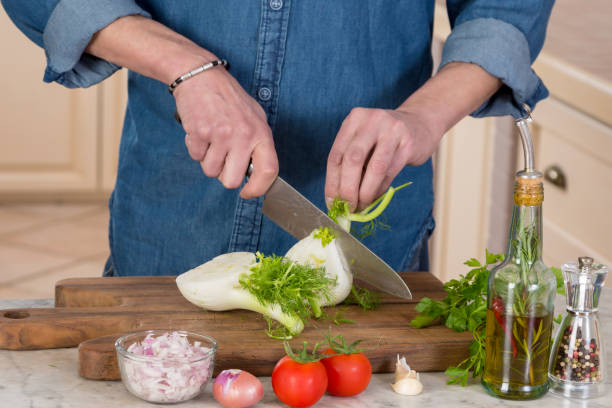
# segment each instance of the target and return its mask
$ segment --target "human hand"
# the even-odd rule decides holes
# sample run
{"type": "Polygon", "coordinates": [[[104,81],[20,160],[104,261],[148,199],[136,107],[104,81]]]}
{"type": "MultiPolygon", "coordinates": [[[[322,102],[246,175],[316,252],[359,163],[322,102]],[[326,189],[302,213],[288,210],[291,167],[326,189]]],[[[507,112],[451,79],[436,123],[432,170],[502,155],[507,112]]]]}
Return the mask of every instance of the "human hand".
{"type": "Polygon", "coordinates": [[[186,133],[185,141],[190,157],[199,162],[203,171],[208,177],[216,178],[228,189],[238,188],[244,178],[251,159],[254,169],[240,194],[242,198],[247,199],[263,195],[268,189],[278,174],[278,163],[271,130],[268,126],[264,110],[240,85],[224,68],[214,68],[204,73],[194,76],[177,87],[173,94],[176,99],[177,110],[186,133]]]}
{"type": "Polygon", "coordinates": [[[419,165],[424,163],[434,152],[442,136],[440,132],[430,125],[431,119],[418,110],[407,107],[394,110],[359,108],[354,108],[343,122],[329,154],[325,188],[325,195],[328,206],[336,196],[348,201],[352,210],[364,208],[386,191],[397,174],[407,165],[419,165]]]}

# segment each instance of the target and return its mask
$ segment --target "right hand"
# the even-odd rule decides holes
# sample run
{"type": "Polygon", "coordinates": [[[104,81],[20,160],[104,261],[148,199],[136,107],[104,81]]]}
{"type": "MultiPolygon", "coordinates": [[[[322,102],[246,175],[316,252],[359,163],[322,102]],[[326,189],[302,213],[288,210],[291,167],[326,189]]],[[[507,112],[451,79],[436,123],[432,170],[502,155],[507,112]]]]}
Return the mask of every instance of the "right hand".
{"type": "Polygon", "coordinates": [[[240,186],[245,176],[250,161],[252,160],[254,170],[240,193],[242,198],[248,199],[264,195],[278,175],[278,163],[271,130],[267,123],[266,114],[262,108],[223,67],[216,67],[197,75],[178,85],[174,92],[178,112],[186,134],[185,141],[190,157],[199,162],[206,176],[218,179],[226,188],[233,189],[240,186]]]}

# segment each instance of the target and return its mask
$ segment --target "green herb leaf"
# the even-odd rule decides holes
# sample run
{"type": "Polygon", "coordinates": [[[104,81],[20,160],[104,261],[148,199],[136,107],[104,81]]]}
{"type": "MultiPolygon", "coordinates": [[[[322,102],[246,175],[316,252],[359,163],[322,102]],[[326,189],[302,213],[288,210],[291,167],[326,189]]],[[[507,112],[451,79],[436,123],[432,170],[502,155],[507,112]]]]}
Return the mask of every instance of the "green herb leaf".
{"type": "Polygon", "coordinates": [[[367,310],[373,310],[379,307],[381,299],[383,295],[380,293],[369,290],[365,288],[359,288],[353,284],[351,291],[348,297],[344,300],[343,304],[354,304],[359,305],[362,309],[367,310]]]}
{"type": "Polygon", "coordinates": [[[417,315],[410,323],[410,327],[421,328],[426,327],[432,324],[437,318],[438,317],[427,315],[417,315]]]}
{"type": "Polygon", "coordinates": [[[323,227],[325,228],[320,228],[315,231],[313,235],[313,237],[318,239],[320,240],[323,247],[327,246],[328,244],[332,242],[335,237],[334,233],[327,227],[323,227]]]}
{"type": "Polygon", "coordinates": [[[448,385],[460,383],[463,386],[466,386],[469,374],[469,369],[463,369],[456,367],[449,367],[445,372],[446,376],[452,377],[447,382],[448,385]]]}
{"type": "Polygon", "coordinates": [[[480,267],[481,265],[479,261],[475,258],[472,258],[464,262],[465,265],[472,267],[480,267]]]}
{"type": "Polygon", "coordinates": [[[565,295],[565,287],[563,275],[561,269],[554,267],[550,268],[553,273],[554,273],[556,280],[556,284],[557,288],[556,290],[558,294],[565,295]]]}
{"type": "Polygon", "coordinates": [[[335,325],[348,324],[353,324],[356,322],[352,320],[344,317],[344,315],[343,311],[339,311],[334,314],[334,316],[330,316],[326,313],[324,311],[321,317],[328,320],[332,321],[335,325]]]}
{"type": "Polygon", "coordinates": [[[445,322],[446,326],[458,332],[464,332],[467,328],[467,313],[466,308],[452,308],[445,322]]]}
{"type": "Polygon", "coordinates": [[[434,301],[431,298],[425,297],[421,299],[421,300],[415,307],[415,311],[422,313],[431,313],[431,311],[434,305],[434,301]]]}
{"type": "Polygon", "coordinates": [[[494,254],[489,252],[488,249],[485,249],[486,259],[486,264],[488,265],[492,265],[504,259],[504,254],[494,254]]]}

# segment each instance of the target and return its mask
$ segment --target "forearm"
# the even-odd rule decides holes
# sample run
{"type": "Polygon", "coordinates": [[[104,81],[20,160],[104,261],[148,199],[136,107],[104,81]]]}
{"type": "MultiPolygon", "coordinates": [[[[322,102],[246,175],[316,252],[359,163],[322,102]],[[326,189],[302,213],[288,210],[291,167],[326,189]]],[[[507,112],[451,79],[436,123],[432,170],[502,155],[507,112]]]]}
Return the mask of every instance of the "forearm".
{"type": "Polygon", "coordinates": [[[441,136],[464,117],[474,111],[493,95],[501,87],[502,81],[491,75],[480,67],[474,64],[459,62],[454,62],[446,65],[433,77],[414,93],[397,109],[416,113],[426,121],[428,127],[432,130],[432,134],[441,136]]]}
{"type": "MultiPolygon", "coordinates": [[[[254,163],[254,171],[241,191],[241,196],[246,199],[264,195],[278,174],[278,164],[271,131],[266,121],[266,115],[262,108],[225,69],[216,68],[204,74],[195,76],[183,85],[178,86],[173,94],[185,134],[185,141],[190,157],[199,162],[207,177],[216,178],[227,188],[238,188],[242,183],[250,161],[254,163]]],[[[116,20],[96,33],[85,50],[91,54],[167,84],[172,82],[179,76],[200,65],[218,59],[214,54],[159,23],[139,16],[127,16],[116,20]]]]}
{"type": "Polygon", "coordinates": [[[186,72],[198,66],[217,58],[213,53],[199,46],[192,41],[157,22],[140,16],[127,16],[118,19],[96,33],[86,49],[88,53],[127,68],[142,75],[155,79],[167,84],[186,72]]]}

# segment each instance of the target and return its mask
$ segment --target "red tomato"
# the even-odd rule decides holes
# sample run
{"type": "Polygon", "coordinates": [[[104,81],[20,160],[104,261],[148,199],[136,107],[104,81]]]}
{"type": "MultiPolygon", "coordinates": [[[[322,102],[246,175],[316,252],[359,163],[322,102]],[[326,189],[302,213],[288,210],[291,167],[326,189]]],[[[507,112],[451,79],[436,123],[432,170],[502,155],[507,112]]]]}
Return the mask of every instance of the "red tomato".
{"type": "MultiPolygon", "coordinates": [[[[327,392],[332,395],[345,397],[346,396],[353,396],[362,392],[368,385],[371,378],[372,368],[368,358],[362,353],[355,353],[353,354],[341,354],[334,356],[325,358],[321,360],[326,369],[328,378],[328,385],[327,392]]],[[[325,351],[325,354],[334,354],[335,352],[330,348],[325,351]]]]}
{"type": "Polygon", "coordinates": [[[293,360],[288,356],[284,356],[276,365],[273,371],[271,380],[273,389],[278,398],[284,403],[292,407],[308,407],[316,403],[323,395],[327,388],[328,381],[325,368],[321,362],[300,363],[293,360]]]}

